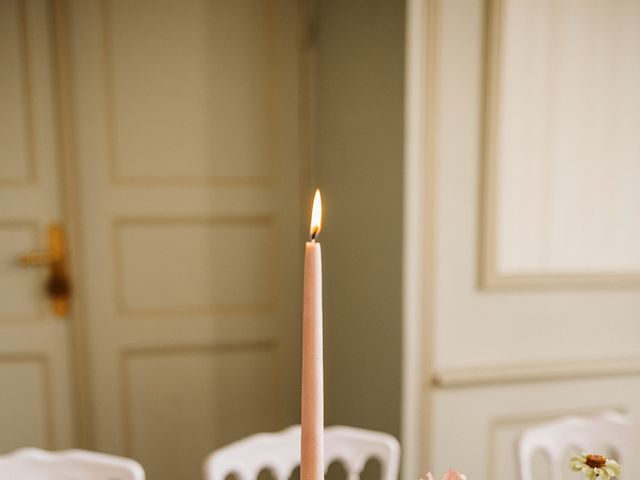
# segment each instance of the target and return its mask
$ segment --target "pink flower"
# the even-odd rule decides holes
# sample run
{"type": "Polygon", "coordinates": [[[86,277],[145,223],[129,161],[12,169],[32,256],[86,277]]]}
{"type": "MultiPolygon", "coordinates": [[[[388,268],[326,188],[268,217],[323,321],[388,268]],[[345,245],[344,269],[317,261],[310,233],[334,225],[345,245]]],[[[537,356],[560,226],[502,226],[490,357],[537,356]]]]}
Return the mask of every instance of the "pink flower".
{"type": "MultiPolygon", "coordinates": [[[[466,476],[460,473],[456,470],[451,469],[447,472],[443,478],[443,480],[466,480],[466,476]]],[[[426,476],[424,480],[434,480],[434,479],[433,475],[429,472],[426,476]]]]}

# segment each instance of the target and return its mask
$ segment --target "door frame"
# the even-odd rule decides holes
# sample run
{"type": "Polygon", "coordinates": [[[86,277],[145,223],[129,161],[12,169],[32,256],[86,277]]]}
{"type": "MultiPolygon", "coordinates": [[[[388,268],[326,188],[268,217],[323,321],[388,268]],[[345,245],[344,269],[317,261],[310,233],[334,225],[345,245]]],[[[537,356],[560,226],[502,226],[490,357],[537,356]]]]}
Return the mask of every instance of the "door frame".
{"type": "Polygon", "coordinates": [[[72,281],[71,309],[68,317],[70,338],[70,349],[69,354],[72,381],[71,396],[73,402],[75,442],[76,446],[85,449],[92,449],[94,444],[93,439],[88,347],[86,331],[86,310],[83,300],[85,296],[83,277],[83,267],[80,216],[80,204],[78,197],[77,166],[74,143],[74,131],[69,43],[70,35],[67,4],[65,0],[52,0],[53,55],[55,60],[55,88],[57,103],[59,178],[62,220],[66,233],[68,249],[71,253],[67,258],[72,281]]]}
{"type": "Polygon", "coordinates": [[[401,438],[402,444],[402,479],[409,480],[422,477],[431,464],[431,432],[433,377],[433,365],[436,264],[437,151],[438,65],[440,0],[406,0],[405,79],[404,202],[403,255],[403,333],[401,438]]]}

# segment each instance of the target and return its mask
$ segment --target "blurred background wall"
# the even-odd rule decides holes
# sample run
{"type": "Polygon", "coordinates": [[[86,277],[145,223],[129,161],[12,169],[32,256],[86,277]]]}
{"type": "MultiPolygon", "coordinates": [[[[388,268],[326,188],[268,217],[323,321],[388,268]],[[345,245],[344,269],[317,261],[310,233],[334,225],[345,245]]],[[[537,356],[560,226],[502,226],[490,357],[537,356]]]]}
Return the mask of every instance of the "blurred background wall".
{"type": "Polygon", "coordinates": [[[402,1],[360,1],[315,1],[316,16],[314,45],[312,175],[313,183],[322,188],[326,204],[326,230],[323,236],[324,272],[325,280],[327,424],[348,424],[400,434],[402,310],[401,305],[404,41],[405,9],[402,1]]]}
{"type": "Polygon", "coordinates": [[[240,0],[232,2],[205,0],[7,0],[0,3],[0,98],[0,385],[0,450],[29,445],[52,449],[80,446],[134,457],[143,463],[151,480],[199,478],[202,459],[213,449],[258,431],[276,430],[299,421],[301,287],[303,244],[307,237],[312,190],[321,187],[325,203],[324,230],[326,421],[386,431],[403,439],[405,479],[456,466],[476,480],[516,479],[514,441],[526,427],[567,414],[593,414],[607,408],[635,414],[639,411],[640,217],[639,163],[640,5],[637,1],[387,0],[240,0]],[[52,230],[66,232],[64,273],[74,287],[66,309],[55,310],[45,288],[62,271],[18,261],[22,254],[52,247],[52,230]]]}

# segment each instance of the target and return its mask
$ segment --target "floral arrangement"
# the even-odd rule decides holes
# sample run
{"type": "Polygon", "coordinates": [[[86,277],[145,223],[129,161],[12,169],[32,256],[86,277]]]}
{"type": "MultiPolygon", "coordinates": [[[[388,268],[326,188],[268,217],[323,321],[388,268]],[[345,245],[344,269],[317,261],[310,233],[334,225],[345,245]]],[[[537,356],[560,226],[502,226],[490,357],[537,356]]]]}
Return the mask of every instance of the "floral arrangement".
{"type": "MultiPolygon", "coordinates": [[[[459,473],[458,471],[451,469],[445,475],[442,480],[466,480],[466,476],[459,473]]],[[[433,476],[430,472],[426,475],[425,479],[420,479],[423,480],[434,480],[433,476]]]]}
{"type": "Polygon", "coordinates": [[[620,476],[623,468],[614,460],[601,455],[581,453],[583,455],[575,455],[571,457],[569,466],[572,471],[577,472],[582,472],[587,480],[609,480],[620,476]]]}

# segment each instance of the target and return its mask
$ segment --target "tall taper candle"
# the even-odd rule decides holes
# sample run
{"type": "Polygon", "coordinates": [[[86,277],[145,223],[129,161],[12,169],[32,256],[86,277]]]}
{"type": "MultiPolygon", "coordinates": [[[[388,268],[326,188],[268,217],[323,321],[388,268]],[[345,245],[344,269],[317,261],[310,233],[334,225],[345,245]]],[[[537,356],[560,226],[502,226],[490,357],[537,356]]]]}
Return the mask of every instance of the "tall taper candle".
{"type": "Polygon", "coordinates": [[[303,313],[302,376],[301,423],[302,434],[301,441],[301,457],[300,472],[301,480],[322,480],[324,476],[324,447],[323,359],[322,278],[321,246],[316,240],[321,228],[321,199],[319,190],[315,190],[310,231],[311,239],[305,246],[303,313]]]}

